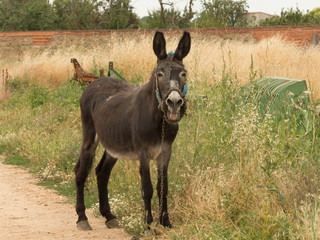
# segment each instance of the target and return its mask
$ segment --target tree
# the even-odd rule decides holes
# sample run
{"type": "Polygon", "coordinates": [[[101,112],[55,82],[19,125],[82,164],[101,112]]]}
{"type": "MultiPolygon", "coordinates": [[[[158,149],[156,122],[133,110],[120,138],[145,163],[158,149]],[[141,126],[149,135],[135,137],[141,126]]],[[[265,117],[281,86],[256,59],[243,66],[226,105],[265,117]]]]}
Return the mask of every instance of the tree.
{"type": "Polygon", "coordinates": [[[306,17],[309,19],[307,20],[310,25],[320,25],[320,8],[316,8],[306,14],[306,17]]]}
{"type": "Polygon", "coordinates": [[[22,26],[24,26],[24,30],[32,31],[37,30],[52,30],[56,29],[56,16],[51,4],[50,4],[48,0],[29,0],[29,1],[25,3],[23,9],[22,26]]]}
{"type": "Polygon", "coordinates": [[[0,29],[3,31],[20,31],[43,30],[50,30],[55,29],[55,14],[48,0],[2,0],[0,3],[0,29]]]}
{"type": "Polygon", "coordinates": [[[58,17],[58,29],[63,30],[78,30],[95,29],[96,23],[96,17],[99,5],[99,1],[83,0],[53,0],[53,7],[58,17]]]}
{"type": "Polygon", "coordinates": [[[146,28],[152,28],[150,29],[159,28],[185,28],[190,26],[190,22],[194,15],[194,14],[193,10],[192,12],[193,0],[189,1],[188,5],[186,5],[183,11],[181,11],[177,10],[173,2],[168,1],[164,2],[163,0],[158,0],[160,5],[160,9],[149,12],[148,16],[145,20],[146,26],[146,28]]]}
{"type": "Polygon", "coordinates": [[[138,16],[132,12],[133,8],[130,3],[131,0],[54,0],[52,5],[49,0],[0,0],[0,31],[21,31],[44,30],[81,30],[104,29],[138,28],[139,22],[138,16]]]}
{"type": "Polygon", "coordinates": [[[1,0],[0,5],[0,27],[2,31],[10,31],[17,28],[19,26],[20,20],[18,17],[19,15],[19,9],[18,5],[15,1],[5,0],[1,0]]]}
{"type": "Polygon", "coordinates": [[[296,9],[292,8],[288,9],[289,10],[282,9],[281,12],[280,16],[274,16],[270,18],[268,18],[260,22],[260,26],[290,26],[305,25],[306,23],[307,18],[306,18],[304,13],[297,7],[296,9]]]}
{"type": "Polygon", "coordinates": [[[307,25],[305,26],[312,25],[319,25],[320,23],[320,8],[317,8],[307,13],[306,14],[297,7],[296,9],[291,8],[286,10],[282,8],[280,16],[274,16],[270,18],[264,20],[260,22],[260,26],[290,26],[307,25]]]}
{"type": "Polygon", "coordinates": [[[130,4],[130,0],[54,0],[53,4],[56,12],[59,17],[60,25],[59,23],[60,29],[78,30],[89,29],[114,29],[133,28],[137,28],[139,22],[137,17],[132,10],[133,8],[130,4]]]}
{"type": "Polygon", "coordinates": [[[240,1],[232,0],[203,0],[202,5],[202,10],[199,15],[195,22],[194,26],[203,28],[214,27],[227,27],[242,26],[246,26],[247,24],[245,16],[245,13],[248,12],[248,5],[246,0],[238,0],[240,1]]]}
{"type": "Polygon", "coordinates": [[[103,7],[103,10],[101,14],[101,22],[99,22],[99,26],[104,29],[113,29],[138,28],[139,22],[138,16],[134,13],[133,12],[133,8],[131,5],[130,0],[107,0],[103,7]]]}

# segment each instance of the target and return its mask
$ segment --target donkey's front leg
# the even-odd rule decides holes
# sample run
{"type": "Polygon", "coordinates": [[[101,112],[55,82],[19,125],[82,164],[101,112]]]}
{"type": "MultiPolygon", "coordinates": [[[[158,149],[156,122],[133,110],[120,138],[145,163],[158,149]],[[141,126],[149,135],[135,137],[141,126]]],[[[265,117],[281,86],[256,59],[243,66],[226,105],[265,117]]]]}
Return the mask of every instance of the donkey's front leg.
{"type": "Polygon", "coordinates": [[[151,201],[153,193],[153,189],[150,176],[150,158],[146,156],[147,155],[143,153],[139,155],[140,163],[140,171],[142,190],[141,189],[142,195],[142,197],[144,201],[146,215],[145,216],[145,220],[148,225],[152,223],[153,219],[151,211],[151,201]]]}
{"type": "Polygon", "coordinates": [[[172,228],[172,226],[169,220],[169,217],[167,209],[167,205],[168,183],[168,174],[167,174],[169,162],[171,154],[171,147],[168,147],[168,148],[164,150],[162,154],[158,157],[157,162],[157,171],[158,175],[157,188],[157,192],[159,200],[159,218],[160,224],[164,226],[165,227],[172,228]]]}

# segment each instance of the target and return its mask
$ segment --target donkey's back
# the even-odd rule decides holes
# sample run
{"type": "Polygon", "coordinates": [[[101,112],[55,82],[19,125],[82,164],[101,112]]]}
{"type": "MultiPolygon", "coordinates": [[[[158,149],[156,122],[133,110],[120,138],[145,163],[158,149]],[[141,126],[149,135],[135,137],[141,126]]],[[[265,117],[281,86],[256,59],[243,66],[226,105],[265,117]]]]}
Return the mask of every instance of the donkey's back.
{"type": "Polygon", "coordinates": [[[131,92],[135,87],[132,85],[119,79],[112,78],[108,77],[103,77],[93,82],[87,86],[82,95],[80,102],[81,109],[85,109],[83,108],[88,104],[92,105],[90,104],[102,103],[102,102],[107,100],[109,97],[121,92],[131,92]]]}

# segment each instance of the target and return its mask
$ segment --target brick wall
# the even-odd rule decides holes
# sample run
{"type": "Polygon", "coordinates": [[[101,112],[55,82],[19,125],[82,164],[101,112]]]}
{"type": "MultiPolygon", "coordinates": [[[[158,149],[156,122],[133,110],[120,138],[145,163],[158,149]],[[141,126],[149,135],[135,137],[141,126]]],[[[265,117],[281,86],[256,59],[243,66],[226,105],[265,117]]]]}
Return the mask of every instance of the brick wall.
{"type": "MultiPolygon", "coordinates": [[[[283,39],[294,42],[300,46],[308,46],[311,44],[317,44],[320,39],[320,26],[303,27],[273,27],[241,28],[222,28],[200,29],[189,29],[190,33],[198,34],[220,36],[220,37],[242,35],[249,35],[256,39],[257,41],[274,36],[280,35],[283,39]]],[[[116,33],[122,36],[125,35],[125,36],[138,33],[145,34],[154,34],[154,30],[119,30],[113,31],[106,30],[102,31],[46,31],[24,32],[0,32],[0,42],[10,42],[19,39],[24,39],[27,45],[43,46],[50,45],[52,40],[56,37],[63,36],[64,38],[68,38],[68,36],[77,36],[81,37],[90,36],[107,36],[112,33],[116,33]]],[[[164,32],[168,31],[172,33],[179,33],[183,30],[163,30],[164,32]]]]}
{"type": "Polygon", "coordinates": [[[311,44],[316,44],[320,37],[320,26],[312,26],[310,27],[267,27],[261,28],[263,27],[249,28],[237,28],[215,29],[199,29],[194,31],[198,32],[202,32],[204,34],[211,34],[218,35],[222,37],[225,35],[231,34],[235,35],[250,34],[258,41],[261,41],[262,39],[269,38],[275,36],[280,36],[284,39],[295,43],[300,46],[308,46],[311,44]]]}

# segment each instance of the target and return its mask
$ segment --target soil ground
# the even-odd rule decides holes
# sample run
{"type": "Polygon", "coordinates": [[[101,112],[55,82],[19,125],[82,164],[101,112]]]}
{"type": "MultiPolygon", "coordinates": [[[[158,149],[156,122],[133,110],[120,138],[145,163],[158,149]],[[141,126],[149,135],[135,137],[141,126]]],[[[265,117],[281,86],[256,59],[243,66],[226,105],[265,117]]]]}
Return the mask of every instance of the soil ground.
{"type": "Polygon", "coordinates": [[[22,240],[20,239],[29,240],[33,239],[38,240],[69,239],[67,240],[80,239],[84,239],[88,240],[93,239],[97,240],[116,239],[131,239],[132,237],[128,236],[120,229],[109,229],[105,226],[103,218],[96,218],[90,210],[86,211],[90,223],[93,229],[92,231],[81,231],[77,229],[76,224],[77,217],[74,206],[66,203],[67,199],[59,195],[53,191],[40,186],[36,185],[38,181],[29,173],[25,170],[15,166],[3,164],[3,157],[0,156],[0,224],[1,228],[0,235],[0,240],[22,240]]]}

